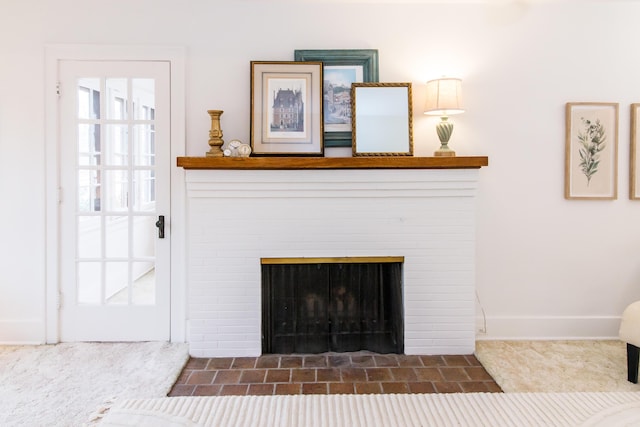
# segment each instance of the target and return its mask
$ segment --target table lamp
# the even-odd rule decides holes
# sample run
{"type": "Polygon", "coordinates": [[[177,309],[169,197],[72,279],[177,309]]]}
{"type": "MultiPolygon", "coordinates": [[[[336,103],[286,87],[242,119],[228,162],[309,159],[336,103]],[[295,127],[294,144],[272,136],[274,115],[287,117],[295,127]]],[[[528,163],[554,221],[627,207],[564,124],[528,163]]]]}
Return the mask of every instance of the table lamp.
{"type": "Polygon", "coordinates": [[[441,78],[432,80],[427,82],[427,94],[424,114],[431,115],[437,115],[441,117],[441,121],[436,126],[436,130],[441,143],[440,148],[434,152],[434,156],[455,156],[455,152],[448,146],[448,142],[453,131],[454,124],[448,120],[450,115],[463,113],[461,94],[461,80],[456,78],[441,78]]]}

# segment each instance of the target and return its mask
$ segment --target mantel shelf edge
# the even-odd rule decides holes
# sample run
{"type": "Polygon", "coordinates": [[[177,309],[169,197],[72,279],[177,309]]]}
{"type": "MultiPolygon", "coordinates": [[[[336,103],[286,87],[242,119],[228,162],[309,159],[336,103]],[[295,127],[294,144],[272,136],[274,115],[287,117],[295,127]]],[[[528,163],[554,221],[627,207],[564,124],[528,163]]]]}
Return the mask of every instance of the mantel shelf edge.
{"type": "Polygon", "coordinates": [[[408,157],[244,157],[177,157],[177,166],[186,169],[241,170],[293,170],[316,169],[477,169],[488,165],[488,156],[452,157],[408,157]]]}

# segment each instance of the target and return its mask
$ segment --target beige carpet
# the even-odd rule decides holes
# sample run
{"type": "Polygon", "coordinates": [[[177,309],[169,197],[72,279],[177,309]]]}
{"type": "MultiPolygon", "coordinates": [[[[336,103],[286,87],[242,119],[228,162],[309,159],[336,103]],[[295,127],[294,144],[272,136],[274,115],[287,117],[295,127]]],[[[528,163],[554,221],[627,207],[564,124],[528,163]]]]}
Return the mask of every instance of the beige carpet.
{"type": "Polygon", "coordinates": [[[127,398],[140,398],[165,397],[188,359],[188,349],[186,344],[172,344],[160,342],[142,343],[67,343],[55,345],[29,346],[0,346],[0,426],[26,426],[30,427],[51,426],[82,426],[93,418],[92,414],[107,406],[112,402],[127,398]]]}
{"type": "Polygon", "coordinates": [[[640,385],[627,382],[626,344],[619,341],[579,341],[477,341],[476,346],[476,355],[478,359],[505,392],[569,392],[640,391],[640,385]]]}
{"type": "Polygon", "coordinates": [[[482,341],[477,343],[477,357],[508,394],[497,394],[326,396],[295,396],[204,398],[163,398],[171,387],[188,357],[187,346],[163,343],[97,344],[61,344],[53,346],[0,346],[0,426],[80,426],[92,419],[92,413],[114,398],[116,403],[99,426],[191,426],[195,425],[234,426],[346,426],[473,426],[525,425],[556,426],[588,425],[593,426],[640,425],[640,386],[627,383],[625,344],[615,341],[582,341],[498,342],[482,341]],[[584,391],[605,393],[518,393],[519,391],[566,392],[584,391]]]}

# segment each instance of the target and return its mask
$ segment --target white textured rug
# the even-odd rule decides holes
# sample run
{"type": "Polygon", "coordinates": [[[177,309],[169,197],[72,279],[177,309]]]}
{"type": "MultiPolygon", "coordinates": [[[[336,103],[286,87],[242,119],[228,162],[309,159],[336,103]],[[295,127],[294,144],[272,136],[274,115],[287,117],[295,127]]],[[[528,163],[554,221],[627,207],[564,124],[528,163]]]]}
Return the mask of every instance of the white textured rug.
{"type": "Polygon", "coordinates": [[[326,395],[264,396],[186,397],[124,401],[114,406],[99,427],[185,427],[199,426],[232,427],[374,427],[479,426],[486,427],[565,426],[569,427],[582,426],[603,427],[640,425],[640,393],[593,393],[541,394],[462,393],[456,394],[326,395]]]}
{"type": "Polygon", "coordinates": [[[167,394],[188,359],[188,348],[186,344],[174,344],[159,342],[141,343],[68,343],[38,346],[0,346],[0,426],[75,426],[81,426],[90,420],[92,414],[114,399],[163,397],[167,394]]]}
{"type": "Polygon", "coordinates": [[[476,356],[488,372],[505,392],[569,392],[640,391],[640,385],[627,382],[626,344],[620,341],[594,341],[578,340],[576,341],[477,341],[476,346],[476,356]]]}

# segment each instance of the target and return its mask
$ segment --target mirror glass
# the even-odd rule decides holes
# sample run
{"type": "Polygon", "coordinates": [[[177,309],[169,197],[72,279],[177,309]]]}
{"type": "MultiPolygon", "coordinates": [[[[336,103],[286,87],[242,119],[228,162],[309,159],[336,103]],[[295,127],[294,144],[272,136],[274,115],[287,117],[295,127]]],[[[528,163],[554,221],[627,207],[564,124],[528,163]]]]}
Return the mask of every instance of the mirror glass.
{"type": "Polygon", "coordinates": [[[351,87],[353,156],[413,156],[412,105],[411,83],[353,83],[351,87]]]}

